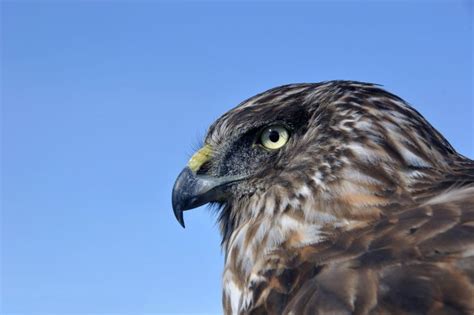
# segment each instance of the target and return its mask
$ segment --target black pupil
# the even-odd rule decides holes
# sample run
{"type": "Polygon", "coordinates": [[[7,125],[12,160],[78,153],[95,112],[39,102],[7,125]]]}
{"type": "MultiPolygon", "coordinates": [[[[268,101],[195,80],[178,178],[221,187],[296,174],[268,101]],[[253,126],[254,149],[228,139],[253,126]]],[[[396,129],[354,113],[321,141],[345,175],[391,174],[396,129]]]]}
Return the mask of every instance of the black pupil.
{"type": "Polygon", "coordinates": [[[280,137],[278,132],[273,130],[271,132],[270,130],[269,138],[273,143],[278,142],[279,138],[280,137]]]}

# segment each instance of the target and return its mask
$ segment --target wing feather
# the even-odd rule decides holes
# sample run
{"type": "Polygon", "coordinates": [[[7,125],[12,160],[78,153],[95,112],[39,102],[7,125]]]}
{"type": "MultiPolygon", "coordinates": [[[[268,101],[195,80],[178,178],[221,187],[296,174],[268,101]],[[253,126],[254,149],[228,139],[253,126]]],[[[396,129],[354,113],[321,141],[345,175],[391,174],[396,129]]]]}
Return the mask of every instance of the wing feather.
{"type": "Polygon", "coordinates": [[[474,314],[474,186],[462,185],[430,199],[426,198],[416,206],[407,207],[396,212],[392,212],[374,225],[343,233],[328,241],[300,248],[287,255],[289,259],[285,269],[274,269],[266,272],[266,280],[258,292],[255,300],[265,301],[249,313],[254,314],[474,314]]]}

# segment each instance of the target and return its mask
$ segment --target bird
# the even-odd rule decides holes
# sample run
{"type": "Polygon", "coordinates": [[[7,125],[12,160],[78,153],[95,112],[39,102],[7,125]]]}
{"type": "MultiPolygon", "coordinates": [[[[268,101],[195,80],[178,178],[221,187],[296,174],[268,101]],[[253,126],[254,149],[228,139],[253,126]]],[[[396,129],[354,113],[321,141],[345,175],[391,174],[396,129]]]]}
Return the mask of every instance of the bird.
{"type": "Polygon", "coordinates": [[[217,209],[219,225],[225,259],[222,280],[222,308],[226,314],[474,314],[474,161],[458,153],[443,136],[416,110],[401,98],[376,84],[343,80],[334,80],[315,83],[301,83],[279,86],[247,99],[217,119],[209,128],[202,147],[193,155],[176,180],[172,192],[172,207],[177,220],[184,227],[183,212],[207,204],[217,209]]]}

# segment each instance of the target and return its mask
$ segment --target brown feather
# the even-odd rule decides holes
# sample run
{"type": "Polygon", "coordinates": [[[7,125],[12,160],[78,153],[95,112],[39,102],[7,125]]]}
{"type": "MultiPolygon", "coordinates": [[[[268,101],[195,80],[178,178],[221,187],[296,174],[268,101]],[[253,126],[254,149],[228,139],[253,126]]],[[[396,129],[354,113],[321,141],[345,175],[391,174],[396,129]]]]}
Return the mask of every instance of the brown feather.
{"type": "Polygon", "coordinates": [[[293,254],[295,258],[289,261],[285,270],[273,269],[267,273],[266,281],[268,296],[279,297],[279,301],[285,301],[285,305],[276,310],[264,307],[264,314],[336,314],[474,314],[474,288],[473,284],[474,264],[474,187],[466,189],[459,199],[436,203],[409,207],[382,219],[376,225],[344,233],[327,242],[295,249],[293,254]],[[282,280],[283,271],[293,274],[292,279],[296,279],[289,290],[282,290],[278,283],[282,280]],[[310,273],[309,269],[318,270],[310,273]]]}
{"type": "Polygon", "coordinates": [[[205,143],[214,150],[212,158],[198,174],[213,177],[244,175],[245,179],[226,187],[225,196],[215,201],[220,205],[220,223],[225,254],[223,305],[226,314],[474,314],[474,162],[456,152],[444,137],[417,112],[400,98],[372,84],[350,81],[330,81],[314,84],[294,84],[275,88],[250,98],[218,119],[210,128],[205,143]],[[291,135],[287,143],[278,150],[265,150],[257,143],[261,130],[276,124],[284,126],[291,135]]]}

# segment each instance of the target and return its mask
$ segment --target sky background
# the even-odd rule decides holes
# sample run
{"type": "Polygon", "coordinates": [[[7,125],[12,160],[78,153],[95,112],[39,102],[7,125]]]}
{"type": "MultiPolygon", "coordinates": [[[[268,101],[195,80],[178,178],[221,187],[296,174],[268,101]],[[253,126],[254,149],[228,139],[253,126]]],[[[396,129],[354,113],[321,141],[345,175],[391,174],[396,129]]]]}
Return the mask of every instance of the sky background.
{"type": "Polygon", "coordinates": [[[223,260],[215,217],[204,207],[185,213],[186,229],[181,228],[171,212],[171,190],[175,179],[212,122],[226,111],[252,95],[278,85],[294,82],[314,82],[332,79],[351,79],[379,83],[408,101],[442,132],[460,153],[474,158],[472,1],[336,2],[148,2],[82,1],[1,1],[1,61],[2,149],[1,268],[1,314],[110,314],[221,313],[221,275],[223,260]]]}

